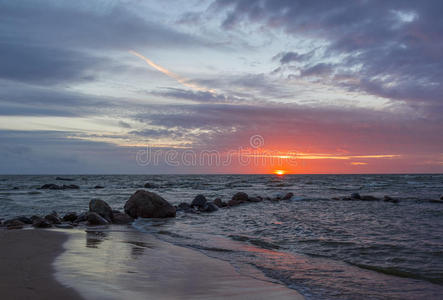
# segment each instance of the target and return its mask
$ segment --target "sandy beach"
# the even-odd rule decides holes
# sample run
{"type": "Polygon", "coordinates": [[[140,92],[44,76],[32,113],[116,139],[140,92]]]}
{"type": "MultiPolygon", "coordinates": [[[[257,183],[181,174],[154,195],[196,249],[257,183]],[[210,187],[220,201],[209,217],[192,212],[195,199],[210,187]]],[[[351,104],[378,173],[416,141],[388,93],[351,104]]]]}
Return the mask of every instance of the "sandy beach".
{"type": "Polygon", "coordinates": [[[261,280],[239,274],[229,263],[208,257],[200,252],[177,246],[161,241],[149,234],[113,227],[112,229],[84,232],[84,230],[73,230],[67,233],[50,230],[20,230],[0,232],[0,293],[4,299],[173,299],[303,299],[300,294],[279,284],[261,280]]]}
{"type": "Polygon", "coordinates": [[[13,231],[0,230],[0,294],[2,299],[60,299],[69,300],[82,299],[75,290],[65,287],[56,280],[53,275],[54,269],[52,264],[55,258],[63,252],[63,243],[68,239],[68,235],[59,232],[42,230],[11,230],[13,231]]]}

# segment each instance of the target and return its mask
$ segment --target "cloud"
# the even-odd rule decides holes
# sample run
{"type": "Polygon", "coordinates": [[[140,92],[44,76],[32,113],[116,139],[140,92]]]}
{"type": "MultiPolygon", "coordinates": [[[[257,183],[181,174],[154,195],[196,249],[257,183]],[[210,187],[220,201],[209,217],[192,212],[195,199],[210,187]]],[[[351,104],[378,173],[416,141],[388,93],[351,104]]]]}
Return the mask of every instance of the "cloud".
{"type": "MultiPolygon", "coordinates": [[[[429,103],[429,113],[436,109],[441,112],[440,102],[443,91],[443,39],[441,33],[443,29],[443,20],[437,12],[443,8],[443,3],[439,1],[337,1],[292,1],[216,0],[212,5],[227,14],[221,24],[223,28],[231,30],[254,23],[278,30],[282,29],[288,34],[299,39],[315,40],[322,43],[321,54],[311,58],[310,64],[316,64],[316,69],[307,69],[305,73],[346,73],[354,77],[353,84],[338,81],[335,84],[363,92],[396,100],[406,101],[411,104],[429,103]]],[[[298,52],[288,51],[277,55],[283,65],[303,59],[298,52]]]]}

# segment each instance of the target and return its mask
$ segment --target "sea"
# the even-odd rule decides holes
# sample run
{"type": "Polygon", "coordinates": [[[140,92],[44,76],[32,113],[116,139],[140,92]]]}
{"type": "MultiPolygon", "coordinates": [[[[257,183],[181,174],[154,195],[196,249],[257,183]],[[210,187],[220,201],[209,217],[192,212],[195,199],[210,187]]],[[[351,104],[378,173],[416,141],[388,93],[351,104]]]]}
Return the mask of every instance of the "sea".
{"type": "Polygon", "coordinates": [[[87,211],[89,201],[94,198],[105,200],[114,209],[121,210],[131,195],[147,183],[155,187],[147,189],[160,195],[174,205],[184,202],[190,203],[196,195],[203,194],[209,201],[218,197],[227,202],[236,192],[244,192],[251,196],[278,197],[292,191],[294,195],[291,200],[248,203],[210,213],[197,214],[178,212],[175,219],[138,219],[131,225],[135,230],[152,234],[163,241],[204,253],[208,256],[229,262],[239,273],[279,283],[298,291],[308,299],[443,299],[443,204],[438,201],[443,193],[443,174],[438,174],[396,175],[143,175],[64,175],[73,181],[56,181],[56,175],[34,175],[0,176],[0,220],[20,216],[42,215],[55,211],[62,215],[71,211],[79,212],[87,211]],[[398,199],[398,203],[379,201],[346,201],[333,198],[349,197],[353,192],[382,198],[386,195],[398,199]],[[40,186],[47,183],[79,185],[80,189],[40,190],[40,186]],[[96,190],[97,185],[105,187],[96,190]]]}

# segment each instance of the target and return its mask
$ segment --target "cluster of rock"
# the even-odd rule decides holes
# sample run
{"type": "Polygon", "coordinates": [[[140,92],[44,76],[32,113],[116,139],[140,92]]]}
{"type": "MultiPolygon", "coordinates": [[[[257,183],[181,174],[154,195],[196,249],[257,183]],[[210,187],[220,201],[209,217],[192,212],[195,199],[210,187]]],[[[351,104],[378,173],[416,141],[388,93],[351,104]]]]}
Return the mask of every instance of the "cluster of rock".
{"type": "Polygon", "coordinates": [[[394,203],[398,203],[399,201],[398,199],[388,196],[384,196],[384,198],[380,198],[370,195],[361,195],[358,193],[353,193],[349,196],[341,197],[342,198],[336,197],[332,198],[332,200],[352,201],[382,201],[394,203]]]}
{"type": "Polygon", "coordinates": [[[172,205],[158,194],[144,190],[137,190],[127,201],[124,206],[124,212],[114,210],[104,201],[100,199],[92,199],[89,203],[89,211],[78,214],[75,212],[70,212],[61,217],[55,211],[43,217],[37,216],[33,216],[29,218],[24,216],[17,217],[0,223],[0,225],[9,229],[20,229],[27,225],[31,225],[36,228],[48,228],[52,227],[65,228],[72,228],[82,224],[92,226],[98,225],[119,224],[126,224],[130,223],[137,218],[166,218],[175,217],[177,210],[196,213],[199,212],[212,212],[216,211],[220,208],[227,208],[239,205],[245,203],[260,202],[266,200],[273,201],[288,200],[293,197],[293,193],[288,193],[282,197],[269,198],[255,197],[250,197],[245,193],[242,192],[236,193],[227,203],[218,198],[211,202],[208,201],[204,195],[197,195],[191,203],[192,204],[181,203],[176,207],[172,205]]]}
{"type": "Polygon", "coordinates": [[[176,208],[179,211],[183,211],[189,213],[208,212],[212,212],[216,211],[220,208],[227,208],[239,205],[245,203],[253,203],[265,201],[272,201],[289,200],[293,197],[293,193],[288,193],[283,196],[278,196],[274,198],[267,197],[265,198],[259,196],[255,197],[251,197],[247,194],[243,192],[239,192],[234,194],[231,199],[227,202],[222,201],[220,198],[217,198],[211,202],[207,200],[204,195],[197,195],[190,204],[183,202],[179,204],[176,208]]]}
{"type": "Polygon", "coordinates": [[[39,189],[59,190],[72,189],[79,189],[79,186],[74,184],[66,185],[48,184],[43,184],[39,189]]]}

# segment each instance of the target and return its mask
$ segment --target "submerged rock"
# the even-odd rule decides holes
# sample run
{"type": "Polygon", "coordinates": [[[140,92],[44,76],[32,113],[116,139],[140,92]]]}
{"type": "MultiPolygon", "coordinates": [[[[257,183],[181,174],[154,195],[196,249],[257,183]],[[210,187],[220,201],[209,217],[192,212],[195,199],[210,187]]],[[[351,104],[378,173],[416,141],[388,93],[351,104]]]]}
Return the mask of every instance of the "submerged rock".
{"type": "Polygon", "coordinates": [[[61,177],[56,177],[55,180],[64,181],[74,181],[74,179],[61,177]]]}
{"type": "Polygon", "coordinates": [[[150,192],[143,190],[139,190],[134,193],[126,203],[124,207],[125,212],[130,216],[134,218],[161,218],[176,217],[176,209],[167,201],[156,193],[150,192]]]}
{"type": "Polygon", "coordinates": [[[206,200],[205,196],[200,194],[201,195],[197,195],[193,200],[191,204],[192,207],[204,208],[207,203],[207,198],[206,200]]]}
{"type": "Polygon", "coordinates": [[[93,188],[98,189],[102,189],[105,187],[103,186],[97,185],[93,188]]]}
{"type": "Polygon", "coordinates": [[[379,201],[380,199],[376,197],[369,195],[363,195],[365,196],[361,196],[360,200],[365,201],[379,201]]]}
{"type": "Polygon", "coordinates": [[[133,222],[134,220],[132,217],[125,213],[118,212],[120,213],[114,213],[113,218],[113,223],[118,224],[128,224],[133,222]]]}
{"type": "Polygon", "coordinates": [[[104,218],[102,216],[95,212],[90,211],[90,212],[87,213],[87,217],[88,225],[106,225],[110,223],[104,218]]]}
{"type": "Polygon", "coordinates": [[[289,192],[284,196],[283,196],[282,200],[289,200],[295,195],[291,192],[289,192]]]}
{"type": "Polygon", "coordinates": [[[78,217],[78,216],[76,212],[69,212],[63,216],[62,220],[66,222],[75,222],[75,221],[78,217]]]}
{"type": "Polygon", "coordinates": [[[248,198],[248,202],[253,202],[257,203],[258,202],[262,202],[263,200],[263,198],[259,196],[255,197],[250,197],[248,198]]]}
{"type": "Polygon", "coordinates": [[[111,207],[104,201],[100,199],[92,199],[89,203],[89,211],[98,213],[98,214],[104,218],[109,222],[111,222],[113,218],[113,213],[111,207]]]}
{"type": "Polygon", "coordinates": [[[176,210],[181,211],[185,211],[191,208],[191,205],[187,203],[183,202],[181,203],[177,206],[176,210]]]}
{"type": "Polygon", "coordinates": [[[64,185],[60,186],[55,184],[44,184],[39,189],[59,190],[70,189],[79,189],[79,186],[78,186],[74,184],[68,185],[64,185]]]}
{"type": "Polygon", "coordinates": [[[237,192],[239,193],[234,194],[231,200],[229,201],[228,202],[228,206],[235,206],[248,201],[249,199],[248,195],[246,193],[242,192],[237,192]]]}
{"type": "Polygon", "coordinates": [[[395,198],[393,198],[389,196],[385,195],[383,200],[386,202],[397,203],[399,202],[399,200],[395,198]]]}
{"type": "Polygon", "coordinates": [[[361,197],[359,193],[352,193],[351,196],[352,199],[361,199],[361,197]]]}
{"type": "Polygon", "coordinates": [[[144,186],[144,188],[158,188],[159,186],[155,184],[149,183],[145,183],[144,186]]]}
{"type": "Polygon", "coordinates": [[[77,189],[81,188],[77,185],[73,184],[69,185],[64,185],[63,184],[62,189],[77,189]]]}

